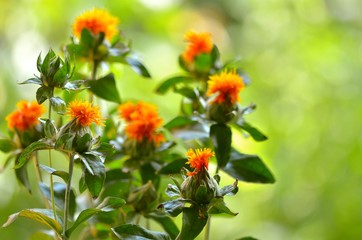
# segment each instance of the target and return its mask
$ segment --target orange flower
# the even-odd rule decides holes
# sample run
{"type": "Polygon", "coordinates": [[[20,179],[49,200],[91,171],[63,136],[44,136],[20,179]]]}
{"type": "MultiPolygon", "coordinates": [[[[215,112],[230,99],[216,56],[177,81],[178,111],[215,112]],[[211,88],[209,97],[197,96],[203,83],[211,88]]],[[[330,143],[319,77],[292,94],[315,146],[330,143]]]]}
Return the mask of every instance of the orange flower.
{"type": "Polygon", "coordinates": [[[198,149],[192,150],[194,149],[189,149],[186,155],[188,159],[187,165],[188,163],[192,168],[196,169],[192,172],[188,172],[187,175],[190,176],[196,175],[197,173],[201,171],[205,168],[208,169],[209,158],[214,156],[214,152],[209,148],[206,148],[202,149],[198,149]]]}
{"type": "Polygon", "coordinates": [[[139,142],[143,141],[145,138],[149,141],[153,141],[157,145],[162,142],[165,141],[164,137],[161,133],[157,133],[157,129],[162,126],[162,119],[158,116],[157,109],[154,105],[142,102],[135,104],[130,102],[119,106],[119,111],[120,117],[124,119],[127,122],[126,131],[127,136],[139,142]]]}
{"type": "Polygon", "coordinates": [[[37,124],[39,123],[39,122],[38,118],[45,112],[45,108],[41,105],[40,105],[35,102],[19,101],[17,105],[18,110],[15,111],[10,114],[6,117],[6,121],[8,122],[8,126],[11,130],[15,128],[20,131],[24,131],[29,129],[33,127],[37,124]]]}
{"type": "Polygon", "coordinates": [[[245,85],[241,77],[235,71],[229,72],[226,72],[226,71],[219,74],[216,74],[209,77],[207,95],[210,96],[216,93],[218,93],[217,97],[215,98],[213,102],[219,103],[223,103],[227,101],[232,104],[235,104],[239,99],[239,93],[245,86],[245,85]]]}
{"type": "Polygon", "coordinates": [[[102,120],[103,122],[103,117],[102,119],[101,114],[98,106],[93,106],[88,102],[75,100],[70,103],[70,104],[68,108],[68,115],[75,119],[77,124],[83,126],[83,127],[88,126],[94,122],[98,125],[103,125],[102,120]]]}
{"type": "Polygon", "coordinates": [[[187,33],[186,32],[185,39],[188,43],[186,50],[183,52],[182,56],[185,62],[189,63],[193,62],[196,56],[202,53],[210,53],[213,47],[213,44],[211,38],[210,33],[199,33],[191,32],[191,31],[187,33]]]}
{"type": "Polygon", "coordinates": [[[112,39],[117,33],[118,35],[117,25],[119,21],[117,18],[109,14],[107,11],[95,8],[85,12],[76,18],[73,24],[73,34],[78,38],[80,38],[82,30],[86,28],[95,35],[97,35],[102,32],[103,32],[108,40],[112,39]]]}

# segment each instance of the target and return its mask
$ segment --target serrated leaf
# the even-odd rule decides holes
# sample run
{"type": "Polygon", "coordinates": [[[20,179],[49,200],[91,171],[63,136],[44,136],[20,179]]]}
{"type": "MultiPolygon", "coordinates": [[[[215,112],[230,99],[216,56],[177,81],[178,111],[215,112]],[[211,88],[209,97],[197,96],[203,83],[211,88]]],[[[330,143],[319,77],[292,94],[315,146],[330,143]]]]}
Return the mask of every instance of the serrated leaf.
{"type": "Polygon", "coordinates": [[[15,169],[15,174],[17,179],[21,184],[22,185],[27,189],[30,194],[32,193],[30,182],[28,175],[28,171],[27,170],[26,165],[23,166],[19,168],[15,169]]]}
{"type": "Polygon", "coordinates": [[[181,127],[186,125],[193,124],[196,122],[188,117],[182,116],[177,116],[166,124],[163,126],[168,129],[170,129],[169,130],[177,127],[181,127]]]}
{"type": "Polygon", "coordinates": [[[254,127],[250,124],[244,121],[242,123],[235,125],[237,126],[249,133],[252,138],[256,141],[264,141],[268,139],[263,133],[256,128],[254,127]]]}
{"type": "Polygon", "coordinates": [[[146,218],[150,218],[159,223],[172,239],[176,239],[177,235],[179,234],[179,230],[177,226],[171,218],[163,213],[155,212],[151,212],[153,213],[150,213],[145,216],[146,218]]]}
{"type": "MultiPolygon", "coordinates": [[[[16,220],[18,216],[27,218],[38,222],[49,227],[54,230],[54,231],[60,235],[61,235],[62,231],[62,222],[55,221],[53,211],[48,209],[25,209],[17,213],[10,215],[6,223],[3,224],[2,227],[6,227],[8,226],[16,220]]],[[[57,219],[61,220],[61,216],[57,216],[57,219]]]]}
{"type": "Polygon", "coordinates": [[[173,217],[175,217],[179,215],[183,210],[184,209],[185,201],[183,201],[180,199],[174,199],[176,200],[172,200],[164,202],[158,205],[157,209],[162,209],[167,213],[173,217]]]}
{"type": "Polygon", "coordinates": [[[226,196],[224,195],[230,196],[235,195],[238,191],[238,180],[237,180],[231,185],[229,185],[224,187],[220,189],[220,195],[222,196],[226,196]]]}
{"type": "Polygon", "coordinates": [[[183,209],[182,222],[182,226],[180,234],[179,234],[177,239],[195,239],[200,233],[203,229],[207,222],[208,217],[199,214],[203,212],[199,209],[199,208],[194,205],[193,205],[189,208],[185,208],[183,209]]]}
{"type": "Polygon", "coordinates": [[[17,146],[16,145],[12,140],[8,139],[0,139],[0,151],[6,153],[13,151],[13,150],[17,149],[17,146]]]}
{"type": "Polygon", "coordinates": [[[86,184],[88,189],[93,197],[97,197],[101,191],[105,180],[105,168],[103,163],[100,159],[99,157],[93,155],[87,154],[81,154],[81,159],[88,163],[89,168],[85,168],[84,175],[86,184]]]}
{"type": "Polygon", "coordinates": [[[144,228],[138,225],[132,224],[125,224],[123,225],[118,227],[112,228],[113,233],[119,238],[117,239],[128,240],[171,240],[171,238],[166,233],[151,231],[144,228]]]}
{"type": "Polygon", "coordinates": [[[63,64],[54,75],[52,84],[53,84],[57,87],[62,88],[65,84],[67,80],[68,74],[69,68],[68,70],[68,65],[63,62],[62,62],[63,64]]]}
{"type": "Polygon", "coordinates": [[[168,185],[165,192],[167,196],[172,197],[180,197],[181,193],[177,186],[172,184],[168,184],[168,185]]]}
{"type": "Polygon", "coordinates": [[[42,85],[42,82],[39,78],[35,77],[36,78],[31,78],[26,80],[26,81],[18,83],[21,84],[33,84],[42,85]]]}
{"type": "Polygon", "coordinates": [[[193,82],[194,80],[193,78],[186,76],[177,76],[164,80],[156,89],[156,93],[163,94],[167,92],[170,88],[174,88],[177,84],[182,83],[186,83],[193,82]]]}
{"type": "Polygon", "coordinates": [[[69,173],[61,170],[56,170],[48,166],[41,164],[39,164],[40,169],[41,169],[49,173],[50,174],[57,176],[64,180],[64,182],[66,182],[67,183],[69,179],[69,173]]]}
{"type": "MultiPolygon", "coordinates": [[[[64,202],[66,189],[66,184],[55,182],[54,183],[53,187],[54,193],[54,200],[56,205],[59,209],[63,211],[65,204],[65,200],[64,202]]],[[[69,217],[71,221],[73,219],[76,208],[76,198],[73,189],[71,189],[69,197],[69,217]]],[[[41,182],[40,184],[39,182],[39,186],[44,196],[50,201],[51,201],[51,195],[50,188],[45,184],[41,182]]]]}
{"type": "Polygon", "coordinates": [[[70,237],[73,231],[81,224],[96,214],[102,211],[103,210],[98,209],[90,208],[83,210],[79,215],[76,220],[71,227],[66,230],[66,236],[69,237],[70,237]]]}
{"type": "Polygon", "coordinates": [[[92,92],[99,97],[106,100],[120,104],[121,103],[121,99],[119,94],[118,92],[114,76],[111,72],[111,74],[109,74],[104,77],[97,80],[88,81],[90,87],[90,91],[92,92]]]}
{"type": "Polygon", "coordinates": [[[258,156],[254,155],[249,155],[240,153],[234,150],[231,155],[230,160],[223,170],[228,174],[233,177],[239,180],[248,182],[261,183],[274,183],[275,181],[274,176],[263,162],[258,156]]]}
{"type": "Polygon", "coordinates": [[[226,205],[223,199],[224,198],[215,198],[213,199],[212,199],[208,206],[209,207],[209,211],[207,211],[211,214],[217,214],[224,213],[230,215],[235,216],[239,213],[235,213],[230,210],[226,205]]]}
{"type": "Polygon", "coordinates": [[[51,97],[49,100],[51,104],[51,105],[53,108],[57,113],[62,115],[65,114],[66,108],[66,104],[64,100],[59,97],[51,97]]]}
{"type": "Polygon", "coordinates": [[[28,162],[28,161],[31,157],[33,153],[34,152],[40,150],[48,149],[52,149],[53,147],[52,145],[44,140],[40,140],[36,142],[34,142],[24,149],[22,153],[20,154],[18,160],[17,158],[16,165],[15,164],[14,168],[17,169],[21,167],[28,162]]]}
{"type": "Polygon", "coordinates": [[[214,146],[215,150],[215,153],[218,165],[218,168],[222,168],[228,163],[230,156],[232,139],[232,133],[230,127],[224,124],[219,123],[211,126],[210,131],[210,137],[214,146]]]}
{"type": "Polygon", "coordinates": [[[38,88],[36,94],[36,98],[39,105],[43,103],[45,100],[49,99],[52,95],[52,88],[46,86],[42,86],[38,88]]]}
{"type": "Polygon", "coordinates": [[[101,209],[103,211],[109,211],[117,209],[125,205],[126,203],[127,202],[123,199],[115,197],[106,197],[97,207],[97,209],[101,209]]]}
{"type": "MultiPolygon", "coordinates": [[[[50,64],[56,57],[56,56],[53,50],[51,49],[50,48],[47,54],[44,59],[44,60],[41,65],[41,70],[40,72],[45,75],[48,75],[50,68],[50,64]]],[[[39,58],[38,59],[39,61],[39,58]]]]}
{"type": "Polygon", "coordinates": [[[83,80],[75,80],[73,81],[67,82],[63,87],[63,89],[68,90],[82,90],[81,86],[86,82],[83,80]]]}
{"type": "Polygon", "coordinates": [[[54,126],[54,121],[49,119],[46,119],[44,123],[44,132],[46,137],[49,138],[53,138],[57,133],[57,129],[55,125],[54,126]]]}
{"type": "Polygon", "coordinates": [[[133,57],[126,57],[125,60],[127,63],[132,69],[134,71],[138,74],[146,78],[151,78],[151,76],[150,74],[144,65],[137,59],[133,57]]]}

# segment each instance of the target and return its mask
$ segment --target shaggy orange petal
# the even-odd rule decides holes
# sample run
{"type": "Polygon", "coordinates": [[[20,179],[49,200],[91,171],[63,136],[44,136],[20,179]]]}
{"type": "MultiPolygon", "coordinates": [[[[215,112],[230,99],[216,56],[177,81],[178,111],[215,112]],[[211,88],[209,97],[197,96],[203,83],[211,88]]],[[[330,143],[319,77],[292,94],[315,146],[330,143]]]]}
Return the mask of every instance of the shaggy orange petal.
{"type": "Polygon", "coordinates": [[[117,18],[111,15],[107,11],[100,9],[95,8],[85,12],[76,18],[73,24],[73,34],[78,38],[80,38],[82,30],[86,28],[95,35],[97,35],[102,32],[103,32],[108,40],[112,39],[118,32],[117,26],[119,22],[117,18]]]}
{"type": "Polygon", "coordinates": [[[101,116],[101,114],[98,106],[93,106],[88,102],[75,100],[71,102],[68,108],[68,115],[74,119],[75,119],[77,124],[83,126],[83,127],[91,125],[92,123],[96,123],[98,125],[103,125],[103,120],[104,120],[101,116]]]}
{"type": "Polygon", "coordinates": [[[188,159],[187,165],[188,163],[192,168],[196,169],[192,172],[190,172],[186,175],[190,176],[194,175],[201,171],[205,168],[208,169],[209,159],[209,158],[214,156],[214,152],[209,148],[206,148],[202,149],[198,149],[192,150],[194,149],[189,149],[186,155],[188,159]]]}
{"type": "Polygon", "coordinates": [[[188,44],[185,51],[183,52],[182,56],[185,62],[189,63],[193,62],[196,56],[202,53],[210,53],[213,47],[213,43],[212,42],[210,33],[199,33],[191,32],[191,31],[187,33],[186,32],[185,39],[188,43],[188,44]]]}
{"type": "Polygon", "coordinates": [[[209,77],[207,95],[210,96],[218,92],[218,96],[212,101],[218,103],[223,103],[227,101],[231,103],[231,104],[235,104],[239,99],[239,93],[245,86],[245,85],[241,77],[235,71],[231,72],[221,72],[223,73],[213,75],[209,77]]]}
{"type": "Polygon", "coordinates": [[[10,114],[6,117],[6,121],[8,122],[8,127],[11,129],[17,128],[20,131],[24,131],[29,129],[33,127],[37,124],[39,123],[39,122],[38,118],[45,112],[45,108],[41,105],[40,105],[35,102],[19,101],[17,105],[18,110],[15,111],[10,114]]]}

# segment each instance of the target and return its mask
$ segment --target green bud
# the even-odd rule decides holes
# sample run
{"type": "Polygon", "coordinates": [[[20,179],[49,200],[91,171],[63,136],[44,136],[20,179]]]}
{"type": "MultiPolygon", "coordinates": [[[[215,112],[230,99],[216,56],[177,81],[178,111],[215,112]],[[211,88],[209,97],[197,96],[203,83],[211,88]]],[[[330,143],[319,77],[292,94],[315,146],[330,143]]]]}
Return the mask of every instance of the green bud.
{"type": "Polygon", "coordinates": [[[217,104],[219,103],[214,103],[210,105],[209,105],[207,109],[206,115],[208,119],[212,120],[218,123],[226,123],[232,120],[235,116],[234,111],[236,110],[234,105],[227,103],[217,104]]]}
{"type": "Polygon", "coordinates": [[[156,206],[157,194],[156,190],[153,185],[151,181],[148,181],[146,184],[136,189],[132,192],[130,194],[128,198],[128,202],[132,204],[137,212],[147,212],[152,209],[156,206]]]}

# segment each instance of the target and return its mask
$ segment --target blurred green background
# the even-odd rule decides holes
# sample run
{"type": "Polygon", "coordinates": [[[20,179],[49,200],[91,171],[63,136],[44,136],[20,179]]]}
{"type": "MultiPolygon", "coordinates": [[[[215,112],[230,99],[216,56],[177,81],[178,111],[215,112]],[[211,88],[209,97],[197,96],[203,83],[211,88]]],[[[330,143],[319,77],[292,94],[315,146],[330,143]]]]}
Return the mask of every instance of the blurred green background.
{"type": "MultiPolygon", "coordinates": [[[[232,209],[240,214],[233,218],[212,218],[211,239],[235,239],[248,235],[267,240],[287,240],[362,239],[362,69],[362,2],[358,0],[251,0],[127,0],[89,1],[73,0],[9,0],[0,2],[0,119],[4,119],[7,114],[14,109],[16,102],[21,99],[34,100],[35,86],[18,86],[17,82],[25,80],[37,72],[35,63],[39,52],[46,53],[50,47],[57,51],[69,40],[72,22],[77,15],[95,6],[104,8],[120,18],[122,31],[133,40],[133,46],[153,76],[153,80],[142,79],[126,67],[116,66],[117,76],[122,97],[145,100],[158,104],[162,116],[167,122],[178,113],[179,97],[172,93],[162,96],[155,95],[153,89],[165,78],[181,71],[177,64],[177,56],[184,50],[183,34],[189,29],[211,32],[224,60],[240,57],[252,83],[241,95],[242,102],[246,105],[253,101],[258,107],[257,111],[246,118],[269,136],[269,141],[258,143],[248,140],[238,140],[244,153],[259,154],[275,174],[278,183],[271,185],[240,184],[240,191],[236,197],[225,199],[232,209]]],[[[42,207],[35,186],[33,197],[19,186],[10,167],[0,173],[0,223],[6,222],[8,215],[24,208],[42,207]]],[[[8,228],[0,229],[0,239],[26,239],[41,225],[21,218],[8,228]]],[[[222,186],[233,180],[222,175],[222,186]]],[[[5,121],[0,121],[3,135],[7,132],[5,121]]],[[[1,167],[6,155],[0,154],[1,167]]]]}

